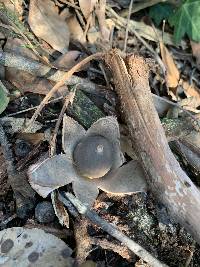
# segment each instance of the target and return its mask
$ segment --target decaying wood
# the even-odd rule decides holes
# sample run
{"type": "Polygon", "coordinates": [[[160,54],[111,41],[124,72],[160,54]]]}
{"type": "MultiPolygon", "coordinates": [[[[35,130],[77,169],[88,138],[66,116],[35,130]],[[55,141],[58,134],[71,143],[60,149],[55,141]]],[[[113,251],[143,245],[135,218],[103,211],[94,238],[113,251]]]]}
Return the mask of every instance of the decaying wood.
{"type": "Polygon", "coordinates": [[[158,116],[154,106],[148,81],[149,71],[149,65],[142,57],[130,55],[124,61],[117,50],[112,50],[105,55],[105,61],[113,73],[115,88],[121,102],[121,106],[131,137],[133,146],[136,150],[138,156],[145,171],[150,190],[153,192],[157,199],[166,205],[169,209],[172,215],[186,228],[188,232],[192,234],[196,241],[200,244],[200,230],[199,226],[200,216],[200,192],[181,168],[170,149],[158,116]]]}
{"type": "Polygon", "coordinates": [[[64,204],[65,202],[65,198],[69,199],[73,206],[77,209],[79,213],[83,215],[93,223],[98,226],[100,226],[102,230],[103,230],[115,238],[119,241],[124,245],[128,247],[128,249],[145,261],[151,266],[154,267],[165,267],[169,266],[161,262],[153,256],[144,248],[128,237],[120,231],[112,224],[111,224],[100,217],[99,218],[98,214],[91,210],[87,207],[81,202],[75,196],[68,192],[63,192],[63,193],[60,199],[64,204]]]}

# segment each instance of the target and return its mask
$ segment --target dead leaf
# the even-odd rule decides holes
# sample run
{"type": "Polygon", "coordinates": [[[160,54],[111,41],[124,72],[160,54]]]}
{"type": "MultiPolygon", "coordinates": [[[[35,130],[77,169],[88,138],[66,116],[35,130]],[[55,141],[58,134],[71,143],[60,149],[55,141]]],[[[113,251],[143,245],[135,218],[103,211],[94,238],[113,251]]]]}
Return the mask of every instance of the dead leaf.
{"type": "MultiPolygon", "coordinates": [[[[172,56],[169,52],[165,45],[164,46],[163,42],[160,42],[160,47],[162,59],[164,64],[166,68],[166,82],[168,87],[171,88],[176,88],[178,84],[180,76],[179,71],[175,64],[172,56]]],[[[171,89],[172,93],[176,96],[176,89],[174,90],[171,89]]]]}
{"type": "MultiPolygon", "coordinates": [[[[181,106],[185,108],[185,109],[192,108],[196,110],[200,105],[200,99],[199,97],[195,97],[191,96],[193,97],[188,97],[184,99],[183,98],[180,102],[181,106]]],[[[200,113],[200,110],[199,111],[200,113]]]]}
{"type": "Polygon", "coordinates": [[[100,40],[101,35],[100,32],[95,28],[97,27],[91,27],[88,31],[87,35],[89,43],[92,44],[94,44],[98,41],[96,40],[100,40]]]}
{"type": "Polygon", "coordinates": [[[199,67],[200,67],[200,41],[199,43],[193,42],[195,41],[190,41],[191,46],[193,55],[196,59],[196,62],[199,67]]]}
{"type": "Polygon", "coordinates": [[[79,51],[74,50],[67,52],[68,53],[62,55],[56,59],[53,63],[53,64],[55,67],[64,71],[66,71],[70,69],[75,65],[80,62],[83,58],[82,55],[84,54],[79,51]]]}
{"type": "Polygon", "coordinates": [[[107,27],[111,32],[115,26],[115,24],[113,20],[111,19],[106,19],[106,23],[107,27]]]}
{"type": "Polygon", "coordinates": [[[53,2],[54,1],[44,0],[32,0],[30,1],[28,21],[31,28],[35,35],[46,41],[49,44],[56,50],[57,50],[62,53],[66,53],[68,49],[69,41],[69,31],[67,25],[65,21],[58,13],[58,9],[53,2]]]}
{"type": "Polygon", "coordinates": [[[33,145],[36,145],[40,143],[40,142],[45,140],[45,133],[18,133],[16,136],[17,138],[28,142],[33,145]]]}
{"type": "Polygon", "coordinates": [[[96,4],[97,0],[79,0],[79,5],[84,16],[86,20],[88,19],[92,11],[93,11],[96,4]]]}
{"type": "Polygon", "coordinates": [[[58,199],[58,195],[55,191],[51,193],[51,197],[54,210],[57,217],[61,225],[63,225],[68,228],[69,228],[69,215],[67,211],[62,202],[58,199]]]}
{"type": "MultiPolygon", "coordinates": [[[[6,79],[6,80],[10,81],[15,87],[19,89],[22,93],[29,92],[45,95],[49,92],[55,83],[49,81],[49,80],[42,78],[33,76],[27,72],[23,71],[13,68],[6,67],[6,73],[5,71],[6,79]]],[[[17,38],[13,39],[9,38],[6,43],[4,50],[6,52],[14,53],[37,61],[38,59],[33,52],[29,48],[25,47],[22,40],[17,38]]],[[[58,91],[62,94],[60,95],[65,94],[68,90],[66,86],[62,86],[58,91]]]]}
{"type": "Polygon", "coordinates": [[[28,229],[21,227],[14,227],[0,231],[1,247],[1,251],[0,255],[1,259],[1,266],[18,266],[22,267],[33,266],[50,266],[51,262],[54,266],[61,267],[66,266],[73,267],[73,259],[71,258],[72,250],[60,239],[51,234],[45,233],[43,230],[35,228],[33,229],[28,229]]]}
{"type": "Polygon", "coordinates": [[[187,97],[193,97],[200,98],[200,90],[196,87],[194,86],[196,85],[191,85],[186,81],[180,80],[179,86],[180,85],[181,85],[187,97]]]}
{"type": "Polygon", "coordinates": [[[84,33],[75,15],[72,16],[66,19],[66,21],[68,25],[69,30],[71,39],[77,40],[78,41],[82,43],[85,43],[86,41],[86,37],[85,39],[84,33]]]}
{"type": "Polygon", "coordinates": [[[105,42],[109,42],[110,32],[109,28],[107,28],[107,26],[105,18],[106,4],[106,0],[99,0],[97,4],[96,5],[95,13],[96,13],[98,19],[100,31],[101,32],[102,40],[105,42]]]}

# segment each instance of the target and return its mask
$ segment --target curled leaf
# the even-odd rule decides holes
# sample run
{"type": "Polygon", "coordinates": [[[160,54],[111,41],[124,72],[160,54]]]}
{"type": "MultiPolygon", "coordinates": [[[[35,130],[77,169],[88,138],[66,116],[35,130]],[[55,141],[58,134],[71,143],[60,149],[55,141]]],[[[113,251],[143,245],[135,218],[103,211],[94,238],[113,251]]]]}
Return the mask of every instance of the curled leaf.
{"type": "MultiPolygon", "coordinates": [[[[176,88],[178,84],[180,76],[179,71],[175,64],[172,56],[169,52],[165,45],[164,46],[163,42],[160,42],[160,47],[162,59],[164,64],[166,68],[166,78],[167,86],[170,88],[176,88]]],[[[176,95],[174,92],[173,93],[176,95]]]]}

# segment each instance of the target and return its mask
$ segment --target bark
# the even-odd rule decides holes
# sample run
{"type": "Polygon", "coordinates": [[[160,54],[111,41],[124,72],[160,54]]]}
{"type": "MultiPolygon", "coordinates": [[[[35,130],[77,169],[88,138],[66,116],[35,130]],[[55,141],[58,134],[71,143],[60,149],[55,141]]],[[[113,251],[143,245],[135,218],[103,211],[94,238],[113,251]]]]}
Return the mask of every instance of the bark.
{"type": "Polygon", "coordinates": [[[105,61],[113,73],[115,88],[121,103],[121,108],[128,126],[133,146],[136,150],[146,174],[147,181],[150,189],[157,199],[167,206],[171,213],[179,223],[181,223],[200,245],[200,229],[199,225],[200,217],[200,192],[181,168],[170,149],[163,129],[154,106],[148,80],[149,70],[149,64],[141,57],[132,55],[123,60],[116,49],[106,53],[105,61]]]}

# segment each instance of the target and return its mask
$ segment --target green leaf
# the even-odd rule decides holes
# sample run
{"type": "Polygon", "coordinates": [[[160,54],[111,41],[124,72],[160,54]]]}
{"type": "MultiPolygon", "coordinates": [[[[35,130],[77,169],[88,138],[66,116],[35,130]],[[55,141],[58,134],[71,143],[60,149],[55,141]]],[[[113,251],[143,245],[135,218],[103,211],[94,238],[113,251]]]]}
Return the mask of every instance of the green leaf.
{"type": "Polygon", "coordinates": [[[0,114],[5,110],[9,102],[9,97],[7,95],[6,90],[4,86],[0,80],[0,114]]]}
{"type": "Polygon", "coordinates": [[[149,15],[154,21],[157,26],[161,25],[160,24],[164,19],[167,20],[173,12],[173,8],[174,9],[172,5],[168,3],[161,3],[154,5],[149,8],[149,15]]]}
{"type": "Polygon", "coordinates": [[[199,42],[200,40],[200,1],[198,0],[184,0],[182,4],[176,11],[169,19],[170,26],[174,26],[174,40],[177,44],[180,42],[182,37],[186,34],[194,41],[199,42]]]}

